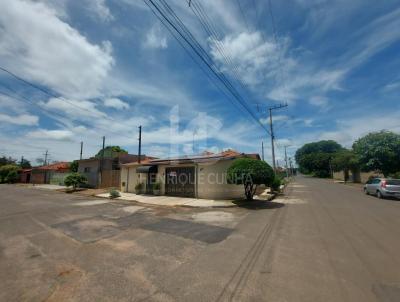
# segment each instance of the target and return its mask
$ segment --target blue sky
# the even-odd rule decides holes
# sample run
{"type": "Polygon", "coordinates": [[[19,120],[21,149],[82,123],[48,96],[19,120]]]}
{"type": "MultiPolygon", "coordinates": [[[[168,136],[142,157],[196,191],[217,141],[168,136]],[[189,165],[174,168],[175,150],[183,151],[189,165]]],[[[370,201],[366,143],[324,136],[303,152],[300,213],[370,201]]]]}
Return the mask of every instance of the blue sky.
{"type": "MultiPolygon", "coordinates": [[[[120,145],[132,153],[137,153],[137,126],[143,125],[143,150],[147,155],[162,156],[197,153],[205,149],[216,151],[231,148],[244,152],[261,152],[261,140],[265,145],[266,160],[270,160],[269,137],[265,130],[221,93],[157,19],[141,0],[109,0],[59,1],[0,0],[2,11],[0,18],[0,66],[62,98],[53,98],[0,72],[0,154],[36,160],[48,149],[52,160],[72,160],[79,156],[80,141],[84,141],[84,158],[94,155],[101,146],[101,136],[106,135],[106,145],[120,145]]],[[[259,120],[267,126],[265,107],[285,102],[289,104],[287,108],[275,112],[277,147],[277,159],[283,161],[283,145],[289,145],[290,156],[304,143],[324,139],[334,139],[348,148],[356,138],[369,132],[384,129],[400,132],[400,1],[337,1],[311,0],[271,1],[276,37],[267,1],[239,1],[243,15],[237,1],[191,0],[200,3],[219,32],[218,40],[210,38],[184,0],[167,1],[212,58],[215,65],[231,79],[259,120]],[[229,56],[229,65],[221,56],[217,47],[222,47],[229,56]]]]}

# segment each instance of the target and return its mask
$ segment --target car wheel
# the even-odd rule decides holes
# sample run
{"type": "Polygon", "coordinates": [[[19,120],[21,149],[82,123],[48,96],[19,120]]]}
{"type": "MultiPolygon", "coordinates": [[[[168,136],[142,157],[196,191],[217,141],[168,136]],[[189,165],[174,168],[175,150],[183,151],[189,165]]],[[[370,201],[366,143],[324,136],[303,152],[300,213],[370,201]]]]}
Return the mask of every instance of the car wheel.
{"type": "Polygon", "coordinates": [[[367,195],[369,195],[369,193],[365,187],[364,189],[364,193],[367,195]]]}
{"type": "Polygon", "coordinates": [[[384,197],[380,191],[377,191],[377,196],[379,199],[383,199],[384,197]]]}

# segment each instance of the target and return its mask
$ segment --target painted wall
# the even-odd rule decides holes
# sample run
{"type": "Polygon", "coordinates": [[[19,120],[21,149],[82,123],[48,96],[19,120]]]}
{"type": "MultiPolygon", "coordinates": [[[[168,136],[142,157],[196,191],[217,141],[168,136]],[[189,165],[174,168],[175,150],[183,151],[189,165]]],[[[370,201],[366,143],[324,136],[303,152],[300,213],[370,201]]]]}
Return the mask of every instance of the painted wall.
{"type": "MultiPolygon", "coordinates": [[[[195,197],[207,199],[235,199],[244,197],[244,189],[242,185],[232,185],[227,183],[226,172],[233,161],[220,161],[216,163],[192,165],[176,165],[180,167],[195,167],[195,197]]],[[[140,173],[136,173],[136,167],[121,167],[121,191],[135,193],[135,185],[140,182],[145,185],[147,178],[147,174],[140,173]],[[129,179],[127,174],[129,170],[129,179]]],[[[168,167],[173,167],[173,165],[158,165],[157,181],[161,183],[161,194],[165,195],[165,169],[168,167]]]]}

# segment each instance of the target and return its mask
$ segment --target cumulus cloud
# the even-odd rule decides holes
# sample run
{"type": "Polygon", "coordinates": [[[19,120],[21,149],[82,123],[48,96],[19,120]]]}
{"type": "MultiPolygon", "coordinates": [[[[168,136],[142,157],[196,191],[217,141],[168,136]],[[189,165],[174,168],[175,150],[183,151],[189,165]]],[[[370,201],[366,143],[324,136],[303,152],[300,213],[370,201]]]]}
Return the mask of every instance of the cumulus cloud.
{"type": "Polygon", "coordinates": [[[129,104],[117,98],[108,98],[103,101],[104,105],[104,106],[112,108],[119,110],[128,109],[130,108],[129,104]]]}
{"type": "Polygon", "coordinates": [[[146,48],[164,49],[168,47],[167,37],[165,35],[162,30],[160,25],[156,24],[148,31],[145,37],[145,42],[144,40],[143,46],[146,48]]]}
{"type": "Polygon", "coordinates": [[[44,3],[18,0],[2,0],[3,11],[0,15],[0,61],[2,65],[6,66],[16,73],[41,84],[46,85],[59,92],[68,96],[81,98],[98,96],[103,82],[114,64],[114,60],[111,53],[112,46],[110,42],[105,42],[101,45],[92,44],[75,29],[60,19],[57,12],[44,3]]]}
{"type": "Polygon", "coordinates": [[[27,133],[25,137],[36,139],[46,140],[67,141],[71,141],[73,138],[74,134],[72,131],[68,130],[54,130],[40,129],[38,130],[32,131],[27,133]]]}
{"type": "Polygon", "coordinates": [[[5,123],[17,125],[26,126],[33,126],[38,124],[39,118],[39,117],[34,115],[24,114],[13,116],[8,115],[0,113],[0,123],[5,123]]]}

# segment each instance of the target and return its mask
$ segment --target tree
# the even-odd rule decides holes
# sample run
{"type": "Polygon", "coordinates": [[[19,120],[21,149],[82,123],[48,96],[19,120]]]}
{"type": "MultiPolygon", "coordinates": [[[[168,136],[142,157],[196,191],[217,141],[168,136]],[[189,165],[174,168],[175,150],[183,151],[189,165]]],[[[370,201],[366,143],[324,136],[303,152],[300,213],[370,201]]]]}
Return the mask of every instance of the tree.
{"type": "Polygon", "coordinates": [[[359,160],[362,170],[369,171],[379,171],[386,176],[390,174],[400,171],[400,135],[392,132],[383,130],[384,131],[370,133],[356,141],[353,145],[353,149],[359,160]]]}
{"type": "Polygon", "coordinates": [[[233,161],[227,172],[227,179],[230,184],[244,185],[245,195],[247,200],[252,200],[256,190],[257,185],[264,184],[270,186],[274,179],[275,175],[273,170],[266,162],[250,158],[240,158],[233,161]]]}
{"type": "Polygon", "coordinates": [[[1,158],[0,156],[0,166],[2,166],[11,164],[15,164],[16,160],[11,158],[11,157],[2,156],[1,158]]]}
{"type": "Polygon", "coordinates": [[[0,167],[0,183],[13,183],[17,181],[18,179],[18,166],[14,164],[7,164],[9,165],[4,165],[0,167]]]}
{"type": "Polygon", "coordinates": [[[335,153],[336,153],[344,149],[342,146],[336,142],[331,140],[326,140],[322,141],[316,142],[306,144],[302,147],[296,151],[295,158],[301,172],[305,174],[312,174],[318,177],[329,177],[331,168],[331,161],[335,153]]]}
{"type": "Polygon", "coordinates": [[[32,167],[30,161],[25,159],[23,159],[23,160],[20,164],[19,166],[23,169],[30,169],[32,167]]]}
{"type": "Polygon", "coordinates": [[[83,175],[79,173],[71,173],[66,177],[64,181],[65,185],[69,187],[72,186],[74,191],[76,190],[76,188],[82,184],[84,184],[87,182],[87,178],[83,175]]]}
{"type": "Polygon", "coordinates": [[[332,159],[332,167],[334,171],[343,171],[354,170],[358,169],[359,165],[359,163],[357,155],[351,150],[345,149],[342,150],[335,153],[332,159]]]}
{"type": "MultiPolygon", "coordinates": [[[[127,154],[128,152],[120,147],[121,146],[108,146],[104,148],[104,157],[113,157],[119,154],[127,154]]],[[[102,157],[102,150],[101,148],[95,156],[96,158],[102,157]]]]}
{"type": "Polygon", "coordinates": [[[75,160],[71,162],[69,166],[71,172],[78,172],[78,170],[79,162],[76,160],[75,160]]]}

